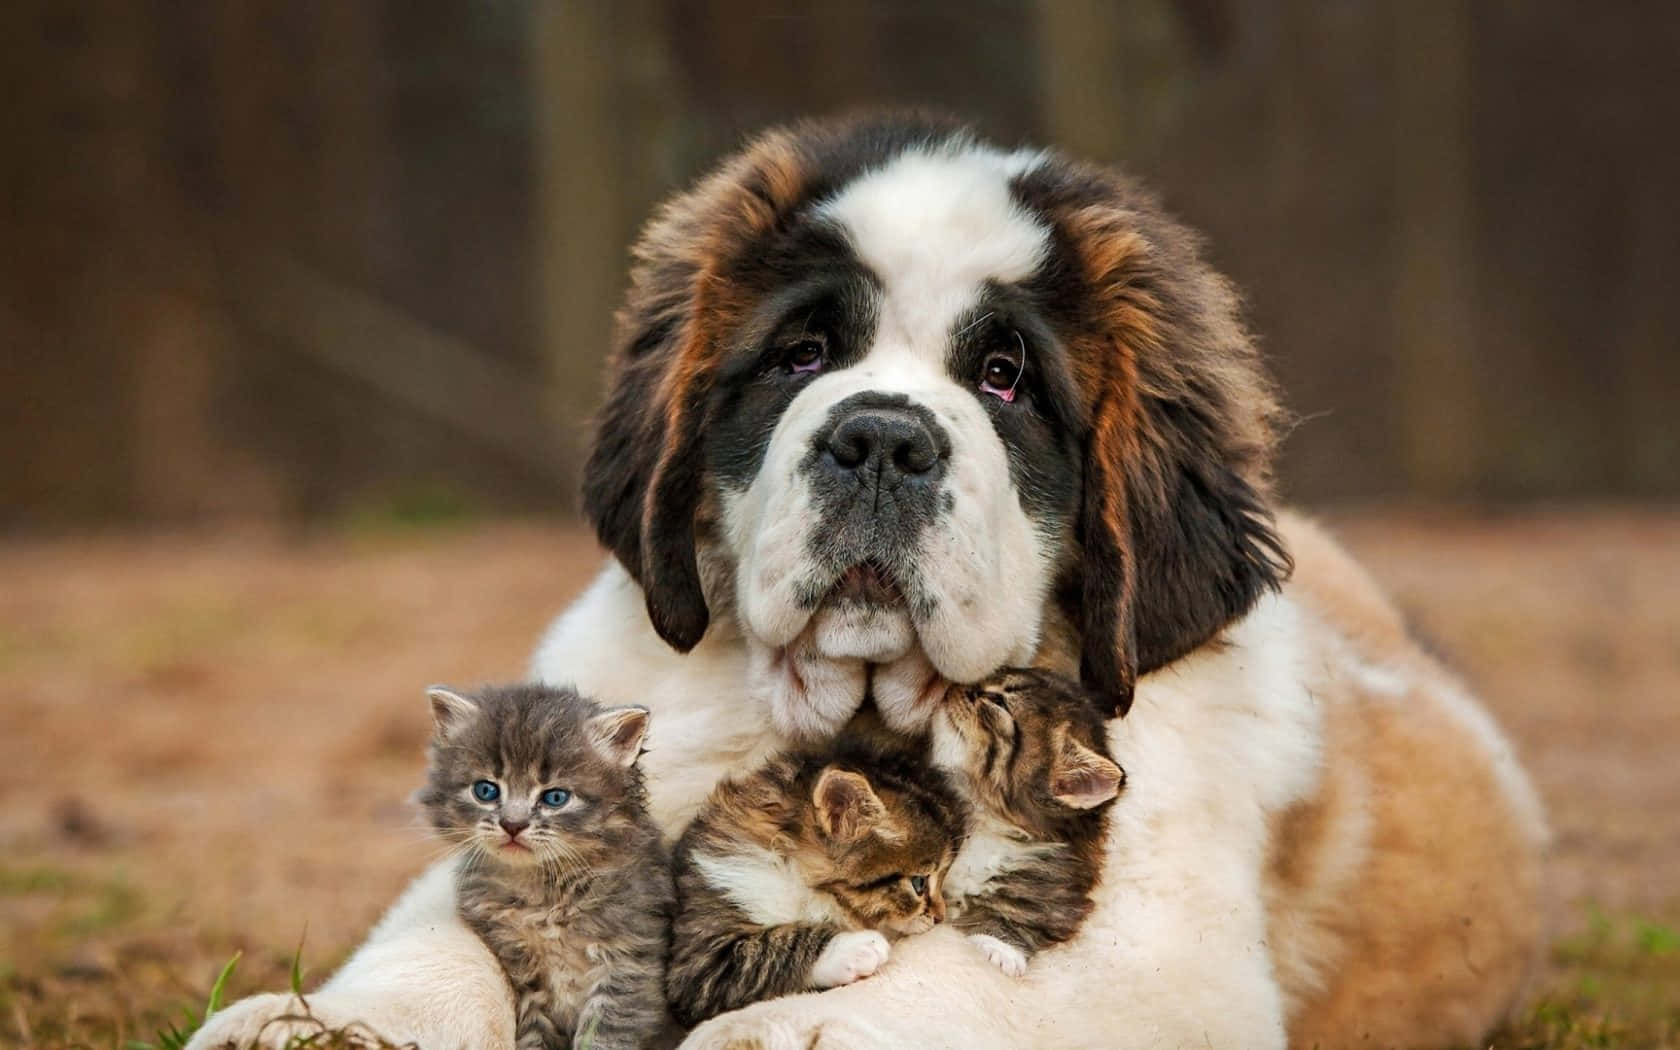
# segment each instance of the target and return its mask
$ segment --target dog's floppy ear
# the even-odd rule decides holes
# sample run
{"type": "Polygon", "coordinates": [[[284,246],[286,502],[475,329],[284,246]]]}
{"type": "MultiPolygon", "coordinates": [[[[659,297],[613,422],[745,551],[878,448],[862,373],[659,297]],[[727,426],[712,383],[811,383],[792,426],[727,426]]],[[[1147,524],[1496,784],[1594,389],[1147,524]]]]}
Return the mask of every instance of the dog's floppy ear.
{"type": "Polygon", "coordinates": [[[666,376],[674,351],[675,333],[667,330],[673,319],[656,320],[643,327],[620,354],[615,380],[597,426],[595,442],[583,473],[584,508],[602,541],[644,589],[650,621],[663,639],[679,651],[689,651],[702,637],[710,618],[700,584],[694,534],[694,515],[700,496],[701,457],[698,412],[672,413],[666,376]]]}
{"type": "Polygon", "coordinates": [[[1122,716],[1129,708],[1137,677],[1193,651],[1249,609],[1264,590],[1277,587],[1293,568],[1273,525],[1266,489],[1276,404],[1229,289],[1198,257],[1193,235],[1160,215],[1152,201],[1117,180],[1099,178],[1082,185],[1125,200],[1095,200],[1065,214],[1058,230],[1082,267],[1092,308],[1070,346],[1077,378],[1091,406],[1083,475],[1083,503],[1080,516],[1082,679],[1122,716]]]}
{"type": "MultiPolygon", "coordinates": [[[[1189,433],[1172,427],[1159,448],[1132,442],[1136,462],[1118,461],[1106,442],[1093,441],[1086,454],[1085,507],[1082,517],[1083,563],[1082,679],[1122,715],[1128,711],[1137,676],[1167,664],[1203,644],[1248,609],[1264,590],[1278,586],[1292,568],[1265,502],[1253,486],[1202,446],[1192,427],[1189,433]]],[[[1158,404],[1146,425],[1159,426],[1163,418],[1182,414],[1177,408],[1158,404]]]]}
{"type": "Polygon", "coordinates": [[[1128,492],[1124,477],[1124,411],[1109,402],[1113,395],[1099,397],[1083,458],[1083,497],[1078,529],[1082,548],[1080,601],[1081,679],[1115,714],[1124,715],[1129,709],[1138,672],[1137,641],[1132,619],[1137,610],[1137,567],[1130,543],[1130,515],[1126,505],[1128,492]]]}
{"type": "Polygon", "coordinates": [[[643,588],[651,624],[667,644],[684,653],[699,643],[710,621],[696,551],[695,521],[704,493],[704,433],[714,377],[723,351],[719,334],[731,320],[726,281],[720,278],[737,255],[750,250],[755,238],[771,228],[799,188],[797,157],[785,133],[771,133],[662,209],[638,241],[627,300],[617,319],[618,338],[612,361],[610,389],[583,476],[584,509],[601,539],[643,588]]]}

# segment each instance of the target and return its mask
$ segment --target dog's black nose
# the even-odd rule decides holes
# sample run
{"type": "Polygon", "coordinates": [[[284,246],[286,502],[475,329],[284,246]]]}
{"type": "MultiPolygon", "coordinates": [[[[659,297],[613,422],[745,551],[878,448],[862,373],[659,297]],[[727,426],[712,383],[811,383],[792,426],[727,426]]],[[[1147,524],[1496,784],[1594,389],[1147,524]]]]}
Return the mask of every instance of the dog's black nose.
{"type": "Polygon", "coordinates": [[[861,407],[841,418],[828,435],[826,445],[835,462],[845,470],[878,473],[882,480],[889,483],[897,478],[929,475],[942,466],[946,454],[929,425],[916,412],[892,407],[861,407]]]}

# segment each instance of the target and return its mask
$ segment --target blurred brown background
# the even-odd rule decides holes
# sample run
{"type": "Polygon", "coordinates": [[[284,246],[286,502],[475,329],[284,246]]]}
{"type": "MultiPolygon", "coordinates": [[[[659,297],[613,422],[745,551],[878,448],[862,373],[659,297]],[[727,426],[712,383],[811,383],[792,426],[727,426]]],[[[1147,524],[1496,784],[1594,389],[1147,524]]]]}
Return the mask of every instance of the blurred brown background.
{"type": "Polygon", "coordinates": [[[1240,285],[1299,422],[1280,470],[1287,496],[1319,510],[1507,729],[1546,799],[1556,835],[1550,920],[1559,933],[1533,1010],[1488,1045],[1507,1050],[1680,1046],[1680,430],[1680,5],[1511,0],[1370,3],[1224,0],[869,0],[796,5],[736,0],[0,0],[0,777],[0,1044],[53,1050],[151,1040],[243,949],[232,993],[283,987],[302,930],[307,984],[328,970],[438,847],[404,803],[423,769],[424,683],[517,677],[544,624],[596,571],[601,551],[574,516],[576,480],[631,240],[652,206],[765,123],[876,102],[930,103],[973,118],[989,134],[1121,162],[1151,180],[1240,285]]]}
{"type": "Polygon", "coordinates": [[[1283,477],[1290,496],[1311,503],[1406,499],[1446,502],[1671,501],[1680,494],[1680,294],[1680,144],[1680,6],[1522,2],[1366,4],[1208,0],[913,0],[795,5],[719,0],[529,3],[21,0],[0,6],[0,349],[8,409],[0,415],[0,525],[16,530],[253,518],[296,524],[358,513],[573,512],[575,479],[630,240],[652,205],[766,122],[876,102],[928,102],[974,118],[989,133],[1121,162],[1150,179],[1179,214],[1208,233],[1212,257],[1249,292],[1254,319],[1301,423],[1287,445],[1283,477]]]}

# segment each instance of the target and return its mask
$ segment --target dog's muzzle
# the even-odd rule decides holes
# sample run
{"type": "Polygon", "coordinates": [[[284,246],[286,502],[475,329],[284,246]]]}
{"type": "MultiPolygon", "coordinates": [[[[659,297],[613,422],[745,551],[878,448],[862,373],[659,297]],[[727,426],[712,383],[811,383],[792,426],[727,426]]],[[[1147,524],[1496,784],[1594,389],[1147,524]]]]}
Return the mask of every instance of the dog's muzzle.
{"type": "Polygon", "coordinates": [[[929,410],[901,394],[862,392],[837,403],[815,435],[807,467],[822,513],[815,547],[830,565],[876,559],[891,562],[908,550],[916,535],[936,518],[951,447],[950,439],[929,410]]]}

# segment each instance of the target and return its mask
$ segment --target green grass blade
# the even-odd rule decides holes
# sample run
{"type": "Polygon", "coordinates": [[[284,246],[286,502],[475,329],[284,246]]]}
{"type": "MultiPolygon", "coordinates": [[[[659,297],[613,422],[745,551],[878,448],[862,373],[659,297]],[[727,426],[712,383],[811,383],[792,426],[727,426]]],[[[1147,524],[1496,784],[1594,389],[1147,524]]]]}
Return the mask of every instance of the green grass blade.
{"type": "Polygon", "coordinates": [[[298,944],[291,962],[289,978],[292,994],[302,1000],[302,975],[301,958],[305,940],[307,936],[307,922],[305,922],[298,944]]]}
{"type": "Polygon", "coordinates": [[[242,951],[236,951],[222,968],[212,986],[209,995],[204,1014],[205,1019],[222,1008],[224,992],[227,983],[242,956],[242,951]]]}

